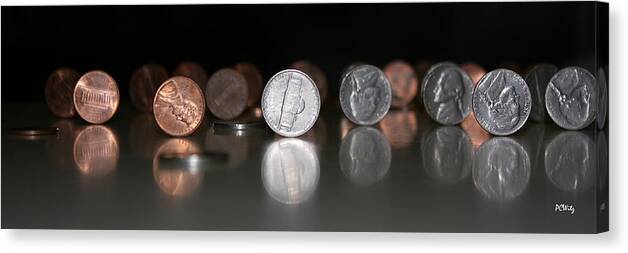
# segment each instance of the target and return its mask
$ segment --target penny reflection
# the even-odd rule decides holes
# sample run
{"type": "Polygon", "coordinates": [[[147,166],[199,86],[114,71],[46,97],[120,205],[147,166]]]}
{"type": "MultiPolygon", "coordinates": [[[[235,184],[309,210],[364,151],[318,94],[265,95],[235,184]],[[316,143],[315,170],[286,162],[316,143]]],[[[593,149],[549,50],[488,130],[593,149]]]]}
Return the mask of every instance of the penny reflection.
{"type": "Polygon", "coordinates": [[[73,145],[73,153],[74,161],[81,173],[86,176],[95,177],[105,176],[115,170],[118,162],[119,154],[119,147],[117,137],[113,131],[108,127],[100,125],[91,125],[84,128],[79,131],[73,145]]]}
{"type": "Polygon", "coordinates": [[[578,192],[587,190],[595,181],[595,168],[597,164],[595,145],[590,137],[580,132],[570,131],[564,131],[553,138],[546,148],[545,153],[545,170],[549,180],[558,188],[564,191],[573,192],[578,192]]]}
{"type": "Polygon", "coordinates": [[[129,138],[130,146],[131,150],[134,154],[146,159],[151,159],[153,155],[158,143],[158,139],[162,136],[159,131],[154,116],[151,114],[136,114],[133,119],[130,126],[129,133],[129,138]]]}
{"type": "Polygon", "coordinates": [[[196,191],[202,183],[204,176],[204,170],[199,167],[199,163],[190,162],[186,163],[163,164],[159,162],[161,157],[180,157],[195,154],[200,154],[201,150],[195,143],[187,139],[169,139],[160,144],[154,155],[152,165],[154,180],[162,192],[168,196],[177,197],[184,197],[196,191]]]}
{"type": "Polygon", "coordinates": [[[430,176],[440,182],[447,183],[455,183],[467,177],[471,169],[473,151],[471,141],[464,131],[458,127],[452,126],[442,126],[433,130],[428,134],[424,136],[421,142],[421,148],[423,167],[430,176]]]}
{"type": "Polygon", "coordinates": [[[390,110],[379,124],[383,134],[390,143],[391,147],[397,149],[408,147],[415,139],[418,129],[418,125],[415,110],[390,110]]]}
{"type": "Polygon", "coordinates": [[[344,138],[340,147],[339,157],[341,170],[347,179],[352,182],[359,185],[368,186],[378,182],[386,176],[389,170],[391,163],[391,149],[389,144],[385,137],[376,128],[370,127],[357,127],[349,132],[347,136],[344,138]]]}
{"type": "Polygon", "coordinates": [[[227,159],[226,164],[226,168],[236,168],[243,164],[247,160],[249,145],[247,136],[236,134],[235,129],[227,133],[219,132],[217,133],[215,127],[210,127],[206,133],[204,141],[204,148],[205,152],[211,155],[226,155],[227,159]]]}
{"type": "Polygon", "coordinates": [[[59,132],[57,138],[50,139],[50,141],[46,143],[46,149],[48,157],[53,164],[59,168],[67,168],[74,167],[73,148],[73,142],[78,132],[78,127],[75,120],[71,119],[61,119],[54,122],[51,126],[58,128],[59,132]]]}
{"type": "Polygon", "coordinates": [[[261,172],[263,185],[269,195],[276,200],[285,204],[297,204],[305,201],[312,196],[318,185],[320,170],[318,158],[312,144],[295,138],[284,138],[274,142],[266,150],[262,161],[261,172]]]}
{"type": "Polygon", "coordinates": [[[490,199],[501,201],[512,199],[520,195],[527,187],[530,177],[531,171],[530,160],[528,155],[524,148],[516,141],[507,137],[497,137],[491,139],[483,144],[477,152],[473,163],[472,172],[474,183],[476,187],[482,194],[490,199]]]}
{"type": "Polygon", "coordinates": [[[474,112],[471,110],[468,117],[464,120],[461,124],[462,129],[466,132],[470,139],[472,143],[474,150],[476,150],[486,141],[491,137],[491,134],[482,128],[476,120],[474,112]]]}

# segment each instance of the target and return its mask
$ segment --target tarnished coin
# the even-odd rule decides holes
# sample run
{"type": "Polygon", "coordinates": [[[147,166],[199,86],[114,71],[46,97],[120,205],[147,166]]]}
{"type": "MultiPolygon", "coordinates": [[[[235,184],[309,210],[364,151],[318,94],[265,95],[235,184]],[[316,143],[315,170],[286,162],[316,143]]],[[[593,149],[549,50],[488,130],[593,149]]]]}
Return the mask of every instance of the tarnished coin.
{"type": "Polygon", "coordinates": [[[200,125],[203,119],[205,110],[205,105],[202,92],[198,85],[191,79],[183,76],[175,76],[165,81],[158,89],[153,104],[153,111],[158,126],[166,133],[173,136],[185,136],[194,132],[200,125]]]}
{"type": "Polygon", "coordinates": [[[224,120],[232,119],[240,115],[247,108],[248,91],[247,82],[243,75],[232,69],[225,68],[217,71],[212,75],[206,85],[205,96],[207,106],[214,116],[224,120]]]}
{"type": "Polygon", "coordinates": [[[68,68],[61,68],[56,70],[48,77],[45,88],[45,98],[49,109],[56,117],[67,118],[75,116],[75,108],[73,100],[73,93],[80,76],[74,69],[68,68]]]}
{"type": "Polygon", "coordinates": [[[532,99],[530,118],[538,122],[543,122],[546,116],[545,109],[545,94],[547,86],[550,80],[554,74],[558,71],[557,67],[551,64],[537,64],[525,75],[525,80],[530,90],[531,94],[531,101],[532,99]]]}
{"type": "Polygon", "coordinates": [[[103,123],[111,119],[117,110],[119,103],[120,96],[117,84],[111,76],[102,71],[97,70],[88,72],[79,79],[73,93],[75,109],[82,119],[90,123],[99,124],[103,123]]]}
{"type": "Polygon", "coordinates": [[[594,143],[590,137],[583,133],[575,131],[564,131],[554,137],[548,145],[545,151],[545,170],[548,178],[555,186],[564,191],[573,192],[577,192],[584,191],[590,188],[596,181],[597,151],[594,143]]]}
{"type": "Polygon", "coordinates": [[[347,118],[356,124],[361,125],[371,125],[380,121],[386,114],[390,108],[392,99],[392,91],[390,83],[383,72],[377,67],[370,65],[362,65],[352,68],[342,81],[339,93],[339,97],[342,110],[347,118]]]}
{"type": "Polygon", "coordinates": [[[606,122],[607,113],[608,105],[607,82],[605,73],[603,68],[599,68],[598,71],[597,82],[599,91],[598,108],[596,119],[598,128],[603,129],[606,122]]]}
{"type": "Polygon", "coordinates": [[[480,126],[493,135],[509,135],[515,132],[521,128],[527,120],[530,114],[531,106],[531,95],[528,87],[522,77],[513,71],[505,69],[496,69],[486,74],[475,88],[472,101],[474,114],[480,126]]]}
{"type": "Polygon", "coordinates": [[[567,67],[556,73],[551,79],[547,87],[545,95],[546,108],[549,115],[556,124],[565,129],[572,130],[577,130],[585,128],[593,122],[596,116],[598,103],[598,87],[596,83],[595,78],[590,72],[583,68],[577,67],[567,67]]]}
{"type": "Polygon", "coordinates": [[[428,175],[440,182],[447,183],[456,183],[467,177],[470,173],[471,169],[473,151],[471,141],[462,129],[456,126],[440,126],[433,130],[423,137],[421,143],[421,150],[423,166],[428,175]]]}
{"type": "Polygon", "coordinates": [[[486,72],[486,71],[483,67],[476,63],[471,62],[467,62],[467,63],[460,64],[461,69],[463,69],[469,76],[473,82],[474,85],[477,85],[479,81],[483,76],[486,72]]]}
{"type": "Polygon", "coordinates": [[[371,185],[379,181],[387,175],[391,164],[391,147],[386,139],[376,128],[370,127],[358,127],[351,130],[343,140],[339,150],[340,167],[343,173],[348,180],[357,184],[366,186],[371,185]]]}
{"type": "Polygon", "coordinates": [[[254,65],[246,62],[242,62],[236,64],[233,68],[242,75],[243,75],[246,80],[247,85],[248,89],[248,96],[247,103],[248,107],[254,107],[258,105],[261,97],[263,86],[263,81],[261,73],[258,68],[254,65]]]}
{"type": "Polygon", "coordinates": [[[527,188],[531,174],[531,166],[530,159],[528,154],[521,144],[507,137],[495,137],[484,143],[477,152],[473,163],[472,170],[473,180],[476,187],[482,194],[491,199],[500,201],[507,200],[517,197],[527,188]]]}
{"type": "Polygon", "coordinates": [[[406,107],[416,96],[418,88],[418,84],[417,77],[412,67],[407,63],[401,60],[396,60],[391,62],[384,68],[384,72],[391,84],[392,96],[391,106],[398,108],[406,107]]]}
{"type": "Polygon", "coordinates": [[[303,134],[313,127],[318,117],[320,109],[320,97],[318,89],[311,78],[301,71],[292,69],[287,69],[280,72],[271,77],[263,91],[262,100],[262,110],[263,116],[266,122],[271,129],[278,134],[287,137],[295,137],[303,134]]]}
{"type": "Polygon", "coordinates": [[[180,63],[173,72],[172,76],[182,76],[187,77],[191,79],[198,84],[202,91],[205,92],[205,85],[208,79],[208,75],[205,69],[199,64],[195,62],[190,61],[186,61],[180,63]]]}
{"type": "Polygon", "coordinates": [[[428,115],[435,121],[441,124],[448,125],[453,125],[462,122],[468,115],[470,111],[473,82],[464,70],[452,63],[440,63],[430,69],[423,80],[422,88],[423,104],[428,115]]]}
{"type": "Polygon", "coordinates": [[[119,156],[119,146],[117,138],[114,132],[108,127],[101,125],[91,125],[81,130],[80,130],[74,141],[73,148],[73,157],[76,164],[81,173],[87,176],[103,176],[108,174],[116,169],[119,156]]]}
{"type": "Polygon", "coordinates": [[[318,89],[321,98],[321,102],[325,101],[328,91],[328,85],[327,78],[324,72],[316,65],[308,61],[304,60],[299,61],[295,62],[291,65],[291,68],[299,70],[305,73],[310,77],[311,77],[318,89]]]}
{"type": "Polygon", "coordinates": [[[129,93],[131,101],[135,108],[143,112],[152,112],[155,93],[161,84],[168,78],[168,74],[166,70],[163,66],[156,64],[147,64],[140,67],[133,72],[129,84],[129,93]]]}

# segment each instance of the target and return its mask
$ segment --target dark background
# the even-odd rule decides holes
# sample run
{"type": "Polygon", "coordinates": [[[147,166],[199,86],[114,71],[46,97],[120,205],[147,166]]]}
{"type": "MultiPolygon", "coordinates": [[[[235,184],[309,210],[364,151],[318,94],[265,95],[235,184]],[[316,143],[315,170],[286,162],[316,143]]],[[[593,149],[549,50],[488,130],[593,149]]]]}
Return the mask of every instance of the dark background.
{"type": "Polygon", "coordinates": [[[180,61],[189,60],[200,62],[210,75],[219,68],[228,67],[239,61],[250,61],[261,69],[265,81],[276,72],[286,68],[296,60],[307,59],[321,67],[328,76],[332,96],[337,93],[338,77],[344,68],[357,60],[382,67],[389,61],[400,58],[414,64],[421,60],[433,62],[448,60],[460,63],[470,61],[478,62],[488,70],[509,63],[515,63],[523,68],[537,62],[550,62],[558,66],[579,65],[592,70],[595,65],[595,2],[561,3],[428,3],[406,4],[305,4],[283,5],[208,5],[146,6],[86,6],[2,7],[2,101],[44,101],[44,85],[48,76],[54,69],[65,66],[75,68],[81,73],[99,68],[110,73],[117,80],[123,98],[128,99],[128,81],[133,70],[144,63],[155,62],[164,65],[170,73],[180,61]]]}

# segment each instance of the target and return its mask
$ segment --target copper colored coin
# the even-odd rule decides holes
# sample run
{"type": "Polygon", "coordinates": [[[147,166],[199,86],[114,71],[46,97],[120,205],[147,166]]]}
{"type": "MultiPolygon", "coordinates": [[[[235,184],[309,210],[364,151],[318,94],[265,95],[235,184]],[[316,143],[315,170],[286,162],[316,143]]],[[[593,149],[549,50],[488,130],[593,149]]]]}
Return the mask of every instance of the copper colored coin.
{"type": "Polygon", "coordinates": [[[159,145],[157,151],[154,153],[152,165],[154,180],[162,192],[173,197],[181,197],[186,196],[196,191],[202,183],[204,176],[204,171],[194,163],[189,163],[189,166],[178,166],[174,168],[166,167],[165,164],[160,163],[160,157],[173,155],[178,156],[183,156],[188,155],[199,154],[203,151],[195,143],[190,140],[184,139],[168,139],[159,145]]]}
{"type": "Polygon", "coordinates": [[[207,83],[205,94],[207,106],[214,116],[224,120],[232,119],[242,114],[247,105],[248,89],[246,80],[243,75],[232,69],[226,69],[226,68],[217,71],[212,75],[207,83]]]}
{"type": "Polygon", "coordinates": [[[390,81],[392,90],[392,99],[391,106],[398,108],[402,108],[411,102],[416,96],[418,88],[418,82],[417,77],[412,67],[406,62],[399,60],[395,60],[387,65],[384,70],[385,74],[390,81]]]}
{"type": "Polygon", "coordinates": [[[146,64],[135,70],[132,75],[130,81],[130,96],[132,104],[139,110],[145,112],[151,112],[153,108],[153,103],[155,94],[160,85],[168,78],[168,74],[166,70],[163,66],[156,64],[146,64]]]}
{"type": "Polygon", "coordinates": [[[116,135],[108,127],[101,125],[91,125],[81,130],[80,130],[74,141],[73,148],[73,154],[74,160],[80,172],[87,176],[103,176],[108,174],[116,169],[119,156],[119,147],[116,135]]]}
{"type": "Polygon", "coordinates": [[[103,123],[111,119],[116,112],[119,104],[120,94],[115,80],[109,75],[102,71],[97,70],[88,72],[82,76],[78,81],[73,93],[75,108],[81,118],[90,123],[99,124],[103,123]]]}
{"type": "Polygon", "coordinates": [[[326,76],[324,72],[316,65],[308,61],[304,60],[299,61],[295,62],[290,67],[301,71],[305,73],[310,77],[311,77],[318,89],[320,94],[321,102],[324,102],[327,95],[328,85],[326,76]]]}
{"type": "Polygon", "coordinates": [[[192,79],[181,76],[175,76],[165,81],[159,88],[156,93],[153,105],[153,112],[158,126],[166,133],[173,136],[185,136],[194,132],[201,124],[204,116],[205,108],[204,98],[201,89],[192,79]]]}
{"type": "Polygon", "coordinates": [[[392,148],[399,149],[407,147],[414,142],[418,131],[418,123],[415,111],[413,110],[390,110],[384,118],[378,123],[383,134],[390,144],[392,148]]]}
{"type": "Polygon", "coordinates": [[[51,73],[46,83],[45,90],[45,98],[49,109],[56,117],[67,118],[75,116],[75,109],[72,96],[73,96],[74,89],[80,77],[80,75],[75,70],[68,68],[60,68],[51,73]]]}
{"type": "Polygon", "coordinates": [[[182,76],[190,78],[198,84],[204,93],[205,89],[204,85],[208,79],[208,75],[205,69],[199,64],[195,62],[187,61],[179,64],[173,73],[173,76],[182,76]]]}
{"type": "Polygon", "coordinates": [[[481,66],[477,64],[472,62],[470,62],[466,63],[460,64],[460,67],[470,76],[472,80],[474,85],[478,85],[477,84],[482,77],[486,74],[486,70],[481,66]]]}
{"type": "Polygon", "coordinates": [[[261,73],[255,65],[248,63],[242,62],[244,63],[239,63],[234,66],[234,69],[238,72],[243,75],[246,80],[248,87],[248,96],[247,103],[248,107],[254,107],[258,105],[261,98],[263,88],[262,85],[263,82],[261,73]]]}

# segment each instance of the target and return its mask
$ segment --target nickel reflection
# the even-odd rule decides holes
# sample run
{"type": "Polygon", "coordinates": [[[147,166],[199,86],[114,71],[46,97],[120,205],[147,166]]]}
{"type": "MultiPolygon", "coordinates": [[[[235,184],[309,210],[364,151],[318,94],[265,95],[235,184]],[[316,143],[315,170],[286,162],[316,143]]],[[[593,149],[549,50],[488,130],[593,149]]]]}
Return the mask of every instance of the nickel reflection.
{"type": "Polygon", "coordinates": [[[390,110],[383,119],[378,123],[384,135],[388,140],[393,148],[398,149],[408,147],[415,139],[418,130],[418,126],[416,114],[414,110],[402,109],[404,110],[390,110]]]}
{"type": "Polygon", "coordinates": [[[462,129],[454,126],[440,126],[423,137],[421,144],[421,149],[423,166],[429,176],[438,181],[446,183],[455,183],[467,177],[471,171],[472,157],[473,151],[471,142],[469,138],[462,129]]]}
{"type": "Polygon", "coordinates": [[[482,194],[490,199],[501,201],[512,199],[520,195],[526,189],[530,179],[531,169],[529,156],[521,144],[510,138],[506,137],[497,137],[491,139],[483,144],[477,152],[473,164],[472,171],[474,183],[476,187],[482,194]]]}
{"type": "Polygon", "coordinates": [[[342,172],[348,180],[356,184],[366,186],[376,183],[385,177],[389,170],[391,162],[391,149],[389,144],[385,137],[376,129],[372,127],[357,127],[350,131],[343,140],[339,150],[340,167],[342,172]]]}
{"type": "Polygon", "coordinates": [[[204,170],[200,167],[200,163],[195,163],[193,160],[185,163],[166,163],[162,164],[160,161],[162,157],[184,157],[188,155],[200,154],[201,150],[195,143],[187,139],[168,139],[161,143],[158,147],[153,157],[153,174],[155,182],[163,193],[169,196],[176,197],[184,197],[196,191],[202,183],[204,176],[204,170]]]}
{"type": "Polygon", "coordinates": [[[578,192],[587,190],[595,181],[595,168],[597,164],[595,145],[590,137],[581,132],[569,131],[563,131],[552,139],[545,151],[545,166],[548,179],[558,188],[564,191],[573,192],[578,192]]]}
{"type": "Polygon", "coordinates": [[[86,176],[95,177],[105,176],[115,170],[119,159],[119,147],[117,137],[110,128],[102,125],[90,125],[80,130],[77,135],[73,145],[73,155],[74,161],[81,173],[86,176]]]}
{"type": "Polygon", "coordinates": [[[262,162],[261,171],[262,181],[265,189],[270,196],[276,200],[284,204],[298,204],[305,201],[312,196],[318,185],[320,171],[319,162],[314,146],[306,141],[294,138],[283,138],[272,143],[265,152],[262,162]]]}

